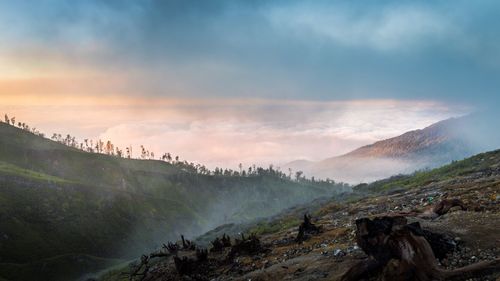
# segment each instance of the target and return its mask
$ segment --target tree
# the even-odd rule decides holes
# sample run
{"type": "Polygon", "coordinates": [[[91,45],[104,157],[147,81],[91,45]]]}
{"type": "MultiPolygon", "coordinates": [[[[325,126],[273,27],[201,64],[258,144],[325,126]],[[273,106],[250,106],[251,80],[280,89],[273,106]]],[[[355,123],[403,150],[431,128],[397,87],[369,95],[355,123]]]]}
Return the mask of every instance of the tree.
{"type": "Polygon", "coordinates": [[[10,120],[7,114],[6,113],[4,117],[5,123],[10,124],[10,120]]]}
{"type": "Polygon", "coordinates": [[[146,155],[146,150],[144,146],[142,145],[140,145],[141,149],[141,159],[145,159],[147,154],[146,155]]]}
{"type": "Polygon", "coordinates": [[[301,171],[297,171],[295,175],[296,175],[296,181],[300,181],[301,177],[303,174],[303,172],[301,171]]]}
{"type": "Polygon", "coordinates": [[[104,142],[101,140],[99,140],[98,143],[98,152],[101,153],[103,152],[104,148],[104,142]]]}
{"type": "Polygon", "coordinates": [[[106,154],[111,155],[115,154],[114,153],[114,145],[108,140],[106,144],[105,150],[106,154]]]}
{"type": "Polygon", "coordinates": [[[123,151],[121,150],[117,147],[116,148],[116,155],[121,158],[123,155],[123,151]]]}

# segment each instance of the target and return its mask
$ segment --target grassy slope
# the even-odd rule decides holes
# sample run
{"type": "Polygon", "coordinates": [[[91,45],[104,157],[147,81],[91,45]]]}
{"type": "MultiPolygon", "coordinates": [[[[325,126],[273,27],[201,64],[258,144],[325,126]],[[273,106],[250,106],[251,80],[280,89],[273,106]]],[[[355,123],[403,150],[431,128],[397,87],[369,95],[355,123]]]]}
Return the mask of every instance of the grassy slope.
{"type": "Polygon", "coordinates": [[[81,254],[98,260],[87,264],[98,264],[101,258],[128,258],[182,233],[197,233],[213,224],[224,223],[224,216],[231,218],[249,219],[278,212],[285,207],[310,200],[318,196],[331,194],[331,190],[270,177],[238,177],[206,176],[191,174],[165,162],[122,159],[110,156],[86,153],[34,135],[0,122],[0,277],[16,280],[30,280],[30,274],[36,274],[38,279],[56,280],[55,271],[66,280],[79,274],[84,266],[70,270],[64,264],[81,254]],[[58,257],[57,262],[43,263],[39,261],[58,257]]]}
{"type": "Polygon", "coordinates": [[[478,154],[472,157],[459,161],[455,161],[452,163],[432,170],[415,172],[413,175],[407,175],[397,176],[387,179],[375,182],[368,185],[362,185],[354,189],[373,191],[377,192],[382,191],[387,191],[400,188],[413,188],[430,184],[434,182],[449,180],[461,176],[483,172],[488,172],[488,170],[499,166],[500,160],[500,150],[496,150],[494,151],[478,154]]]}
{"type": "Polygon", "coordinates": [[[353,203],[367,196],[376,196],[399,189],[419,188],[431,184],[444,184],[462,177],[466,177],[476,173],[488,173],[489,170],[500,167],[500,150],[496,150],[490,152],[482,153],[463,160],[454,162],[448,165],[428,171],[417,172],[412,175],[405,175],[397,176],[369,184],[365,184],[355,187],[356,192],[349,194],[345,194],[325,201],[308,203],[298,207],[285,210],[271,219],[261,219],[248,224],[241,225],[237,224],[229,225],[224,225],[205,234],[202,238],[205,240],[209,240],[226,233],[246,232],[260,234],[266,234],[275,233],[293,226],[299,226],[303,213],[310,213],[315,217],[320,217],[333,212],[337,210],[341,204],[348,204],[353,203]],[[235,229],[238,231],[231,231],[235,229]]]}

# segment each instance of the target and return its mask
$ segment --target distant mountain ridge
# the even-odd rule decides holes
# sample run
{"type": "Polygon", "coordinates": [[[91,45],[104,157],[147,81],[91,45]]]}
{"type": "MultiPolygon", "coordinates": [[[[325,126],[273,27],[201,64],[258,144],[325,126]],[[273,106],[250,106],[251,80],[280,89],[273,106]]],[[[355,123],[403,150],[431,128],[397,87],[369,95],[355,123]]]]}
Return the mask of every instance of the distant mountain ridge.
{"type": "Polygon", "coordinates": [[[438,146],[451,144],[455,146],[465,154],[469,153],[465,143],[455,143],[461,137],[457,133],[457,128],[462,119],[460,118],[452,118],[446,120],[440,121],[422,129],[415,130],[407,132],[399,136],[376,142],[372,144],[361,147],[353,151],[343,155],[340,157],[383,157],[394,158],[409,157],[415,154],[425,152],[438,146]]]}
{"type": "Polygon", "coordinates": [[[296,171],[301,170],[307,175],[319,178],[327,178],[352,183],[369,182],[401,173],[410,173],[418,169],[431,168],[437,167],[455,160],[459,160],[479,152],[462,132],[461,129],[465,123],[470,123],[470,116],[456,118],[452,118],[435,123],[422,129],[410,131],[398,136],[380,141],[364,146],[345,154],[315,162],[304,160],[297,160],[289,163],[284,166],[296,171]]]}

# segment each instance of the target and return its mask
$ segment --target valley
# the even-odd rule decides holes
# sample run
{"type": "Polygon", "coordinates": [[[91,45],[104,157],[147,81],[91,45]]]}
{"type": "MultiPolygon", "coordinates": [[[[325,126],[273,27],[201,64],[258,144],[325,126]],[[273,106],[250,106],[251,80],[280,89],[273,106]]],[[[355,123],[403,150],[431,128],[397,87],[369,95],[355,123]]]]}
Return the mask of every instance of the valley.
{"type": "MultiPolygon", "coordinates": [[[[356,221],[361,218],[372,218],[386,216],[395,218],[403,216],[413,223],[419,223],[424,230],[440,235],[446,246],[446,252],[436,252],[436,266],[442,270],[452,270],[473,264],[493,263],[491,267],[481,273],[469,274],[465,271],[451,280],[497,280],[500,276],[500,247],[497,227],[500,223],[500,151],[497,150],[472,157],[437,169],[408,176],[394,178],[355,187],[353,193],[346,194],[344,199],[336,198],[290,209],[270,219],[240,228],[247,236],[254,232],[259,242],[259,248],[252,252],[243,252],[232,258],[228,256],[234,248],[225,248],[222,252],[210,251],[205,261],[199,262],[198,266],[183,274],[178,274],[178,267],[167,250],[165,257],[152,259],[150,266],[145,275],[136,276],[133,280],[310,280],[344,280],[347,271],[357,263],[370,260],[356,241],[357,230],[356,221]],[[298,229],[304,214],[311,214],[312,222],[321,229],[319,233],[310,233],[302,242],[297,242],[298,229]],[[463,208],[457,206],[437,215],[428,216],[426,212],[433,206],[451,199],[461,200],[463,208]]],[[[233,237],[233,245],[238,244],[240,234],[233,231],[234,226],[227,226],[208,233],[200,243],[220,237],[225,233],[233,237]]],[[[140,263],[136,263],[129,268],[123,268],[103,276],[99,280],[106,281],[127,280],[124,276],[140,263]]],[[[182,248],[174,255],[196,260],[194,252],[182,248]]],[[[374,280],[378,273],[373,270],[366,280],[374,280]]],[[[213,244],[204,244],[209,249],[213,248],[213,244]]]]}
{"type": "Polygon", "coordinates": [[[135,257],[139,254],[181,234],[191,237],[224,223],[242,222],[271,215],[293,205],[307,202],[320,197],[330,196],[348,189],[348,185],[304,180],[299,182],[290,180],[270,169],[261,169],[254,175],[245,176],[227,175],[204,175],[186,170],[181,166],[157,160],[139,160],[86,152],[49,140],[4,123],[0,124],[0,277],[18,280],[33,280],[33,276],[37,276],[38,280],[66,280],[78,277],[87,272],[93,272],[135,257]]]}

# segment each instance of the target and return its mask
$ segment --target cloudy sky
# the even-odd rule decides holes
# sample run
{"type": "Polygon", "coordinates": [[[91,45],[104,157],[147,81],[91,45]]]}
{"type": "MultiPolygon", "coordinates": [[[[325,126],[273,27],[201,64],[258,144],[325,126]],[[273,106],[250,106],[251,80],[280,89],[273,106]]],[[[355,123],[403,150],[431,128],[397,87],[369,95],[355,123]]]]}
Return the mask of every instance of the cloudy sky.
{"type": "Polygon", "coordinates": [[[157,153],[168,151],[188,160],[215,165],[233,166],[240,162],[261,164],[278,163],[300,158],[315,160],[343,153],[358,146],[428,125],[439,120],[498,104],[500,80],[500,4],[496,1],[195,1],[78,1],[34,0],[30,1],[0,1],[0,110],[34,125],[49,134],[53,132],[70,133],[80,138],[109,138],[120,146],[145,144],[157,153]]]}

